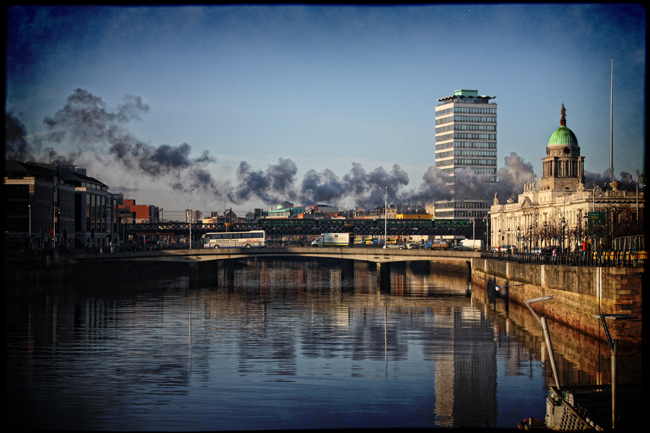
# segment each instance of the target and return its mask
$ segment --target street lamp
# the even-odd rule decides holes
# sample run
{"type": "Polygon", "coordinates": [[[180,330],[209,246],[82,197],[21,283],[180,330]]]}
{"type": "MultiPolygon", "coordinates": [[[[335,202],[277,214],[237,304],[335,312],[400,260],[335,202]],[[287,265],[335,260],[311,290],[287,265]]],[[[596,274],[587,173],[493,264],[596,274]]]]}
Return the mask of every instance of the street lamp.
{"type": "Polygon", "coordinates": [[[386,249],[386,245],[388,242],[388,188],[387,186],[384,195],[384,249],[386,249]]]}
{"type": "MultiPolygon", "coordinates": [[[[563,214],[562,223],[562,250],[564,253],[565,245],[565,229],[568,221],[566,219],[566,197],[572,194],[566,194],[564,195],[563,196],[563,209],[562,216],[563,214]]],[[[572,201],[570,201],[569,204],[572,204],[572,201]]]]}
{"type": "Polygon", "coordinates": [[[548,349],[553,373],[557,389],[560,390],[560,384],[556,366],[555,361],[553,349],[547,322],[545,316],[540,318],[534,311],[529,304],[548,300],[553,299],[553,296],[544,296],[546,297],[541,297],[523,301],[534,317],[541,326],[543,330],[544,335],[547,348],[548,349]]]}
{"type": "Polygon", "coordinates": [[[643,182],[645,188],[646,179],[645,175],[641,173],[642,174],[640,174],[637,168],[636,187],[636,219],[637,233],[638,235],[639,217],[639,182],[643,182]]]}
{"type": "Polygon", "coordinates": [[[638,317],[624,314],[601,314],[599,315],[593,315],[594,318],[600,318],[606,335],[611,355],[611,403],[612,429],[615,429],[616,409],[616,400],[617,378],[618,368],[617,370],[618,350],[618,339],[612,339],[610,335],[606,321],[606,319],[617,320],[622,320],[635,319],[638,317]]]}
{"type": "Polygon", "coordinates": [[[29,247],[31,253],[32,247],[32,230],[31,215],[32,217],[31,210],[31,204],[28,204],[28,222],[29,228],[28,226],[29,236],[29,247]]]}
{"type": "MultiPolygon", "coordinates": [[[[595,184],[593,189],[592,196],[592,212],[595,212],[595,202],[596,192],[596,188],[595,184]]],[[[598,196],[599,197],[603,197],[603,195],[599,193],[598,196]]]]}
{"type": "Polygon", "coordinates": [[[194,191],[194,188],[192,188],[190,192],[189,206],[190,210],[189,221],[189,248],[191,251],[192,247],[192,214],[191,195],[192,191],[194,191]]]}

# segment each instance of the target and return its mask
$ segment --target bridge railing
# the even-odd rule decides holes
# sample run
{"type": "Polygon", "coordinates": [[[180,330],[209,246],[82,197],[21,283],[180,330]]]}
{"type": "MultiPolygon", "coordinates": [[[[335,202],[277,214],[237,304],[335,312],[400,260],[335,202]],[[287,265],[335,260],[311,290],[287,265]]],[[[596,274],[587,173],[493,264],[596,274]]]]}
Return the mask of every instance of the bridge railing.
{"type": "Polygon", "coordinates": [[[481,257],[494,259],[515,261],[519,263],[546,264],[553,265],[582,266],[609,267],[619,266],[619,267],[642,266],[647,258],[647,252],[643,251],[629,250],[624,251],[575,252],[565,253],[560,253],[555,256],[547,254],[523,253],[493,252],[482,252],[481,257]]]}

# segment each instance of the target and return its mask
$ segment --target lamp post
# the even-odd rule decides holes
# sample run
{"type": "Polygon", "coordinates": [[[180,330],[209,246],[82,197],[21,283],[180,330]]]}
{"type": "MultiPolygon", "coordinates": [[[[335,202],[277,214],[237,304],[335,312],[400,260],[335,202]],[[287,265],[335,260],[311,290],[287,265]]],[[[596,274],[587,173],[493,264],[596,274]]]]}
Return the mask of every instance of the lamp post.
{"type": "Polygon", "coordinates": [[[643,173],[640,174],[637,168],[636,185],[636,231],[638,235],[639,219],[639,182],[643,182],[645,188],[646,179],[643,173]]]}
{"type": "Polygon", "coordinates": [[[31,204],[28,204],[28,222],[29,228],[28,226],[29,238],[29,247],[31,253],[32,247],[32,232],[31,213],[31,204]]]}
{"type": "Polygon", "coordinates": [[[387,242],[388,244],[388,187],[386,187],[384,194],[384,250],[386,247],[387,242]]]}
{"type": "MultiPolygon", "coordinates": [[[[564,195],[563,196],[563,211],[562,216],[563,214],[562,223],[562,250],[564,253],[565,245],[565,229],[568,222],[566,219],[566,197],[572,194],[566,194],[564,195]]],[[[569,204],[572,204],[572,201],[569,201],[569,204]]]]}
{"type": "Polygon", "coordinates": [[[191,251],[192,247],[192,214],[191,195],[192,191],[194,191],[194,188],[192,188],[190,192],[189,206],[190,210],[189,221],[189,248],[191,251]]]}
{"type": "Polygon", "coordinates": [[[616,233],[616,230],[617,216],[619,212],[619,208],[616,206],[612,206],[611,209],[611,235],[610,248],[614,249],[614,241],[616,233]]]}
{"type": "Polygon", "coordinates": [[[490,219],[489,215],[485,215],[483,219],[486,223],[486,251],[490,251],[490,241],[491,235],[489,225],[490,219]]]}
{"type": "MultiPolygon", "coordinates": [[[[592,212],[595,212],[595,205],[596,189],[595,182],[594,185],[592,195],[592,212]]],[[[599,197],[603,197],[603,195],[599,193],[598,196],[599,197]]]]}
{"type": "Polygon", "coordinates": [[[600,318],[606,335],[611,355],[611,405],[612,429],[615,429],[616,411],[616,401],[617,379],[618,339],[612,339],[605,319],[618,320],[636,319],[636,316],[621,314],[601,314],[599,315],[593,315],[594,318],[600,318]]]}
{"type": "Polygon", "coordinates": [[[546,317],[544,316],[540,318],[534,311],[529,304],[548,300],[553,299],[553,296],[546,296],[523,301],[529,310],[530,310],[534,317],[541,326],[544,334],[545,340],[551,363],[551,365],[557,389],[560,390],[560,383],[555,361],[553,349],[547,322],[546,317]]]}

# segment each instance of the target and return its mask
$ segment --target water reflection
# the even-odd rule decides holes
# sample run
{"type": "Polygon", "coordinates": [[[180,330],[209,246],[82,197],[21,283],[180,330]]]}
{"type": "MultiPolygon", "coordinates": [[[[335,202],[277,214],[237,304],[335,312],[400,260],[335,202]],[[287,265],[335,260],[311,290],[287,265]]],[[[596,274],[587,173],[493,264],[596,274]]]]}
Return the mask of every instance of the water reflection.
{"type": "MultiPolygon", "coordinates": [[[[421,263],[392,264],[388,281],[379,282],[377,265],[350,261],[259,261],[230,263],[201,270],[200,283],[190,281],[186,273],[158,278],[148,277],[145,284],[135,280],[119,287],[77,286],[49,288],[38,295],[7,298],[7,393],[18,427],[42,429],[219,430],[405,427],[515,427],[518,421],[531,416],[544,418],[547,373],[541,337],[523,312],[511,306],[505,313],[498,302],[477,291],[468,292],[467,276],[432,273],[421,263]]],[[[565,380],[592,375],[574,364],[565,380]]]]}

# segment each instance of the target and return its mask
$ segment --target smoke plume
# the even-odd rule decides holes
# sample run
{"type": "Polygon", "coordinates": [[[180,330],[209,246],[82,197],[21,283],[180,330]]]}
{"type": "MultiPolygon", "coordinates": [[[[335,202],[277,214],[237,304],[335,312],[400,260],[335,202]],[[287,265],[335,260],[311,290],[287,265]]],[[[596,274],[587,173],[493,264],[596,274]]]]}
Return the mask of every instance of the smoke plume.
{"type": "Polygon", "coordinates": [[[5,154],[7,159],[14,160],[25,161],[29,160],[36,149],[26,140],[27,132],[25,127],[18,119],[14,117],[12,113],[5,113],[5,154]]]}
{"type": "MultiPolygon", "coordinates": [[[[40,134],[56,146],[58,150],[50,152],[48,162],[59,164],[77,164],[80,158],[91,155],[106,166],[123,170],[154,179],[164,179],[173,190],[185,190],[193,188],[212,193],[218,189],[215,181],[204,166],[217,160],[206,151],[198,158],[191,158],[191,146],[185,142],[177,146],[166,144],[155,146],[142,142],[130,133],[125,127],[129,122],[140,119],[140,115],[149,112],[149,106],[138,96],[126,95],[117,107],[111,108],[101,98],[81,89],[76,89],[66,100],[66,104],[52,116],[46,116],[43,122],[48,130],[40,134]]],[[[41,152],[34,152],[14,139],[12,143],[12,153],[6,155],[14,159],[41,161],[48,158],[41,152]]],[[[27,131],[22,131],[24,138],[27,131]]]]}
{"type": "MultiPolygon", "coordinates": [[[[44,122],[47,130],[41,133],[29,135],[22,123],[10,113],[5,114],[5,129],[6,155],[8,159],[76,165],[92,157],[111,170],[127,171],[138,177],[144,177],[165,182],[172,190],[186,191],[193,187],[205,202],[212,203],[225,200],[235,205],[258,200],[270,206],[286,200],[297,201],[303,205],[332,204],[347,200],[368,208],[383,205],[386,198],[392,203],[406,203],[415,202],[426,204],[439,200],[490,200],[497,192],[501,201],[517,197],[523,190],[523,184],[534,179],[533,167],[514,152],[504,158],[505,166],[497,170],[495,183],[493,174],[477,174],[469,168],[454,171],[453,176],[431,165],[423,175],[420,184],[409,190],[404,189],[409,185],[409,176],[397,163],[388,171],[379,166],[368,173],[360,163],[352,162],[349,172],[340,177],[328,169],[321,172],[309,169],[301,180],[297,179],[298,168],[292,160],[280,158],[276,164],[271,164],[264,170],[255,169],[242,160],[236,171],[236,184],[216,182],[207,167],[217,161],[207,150],[197,158],[192,157],[191,147],[188,143],[152,145],[141,141],[127,130],[127,125],[149,111],[149,106],[138,96],[128,95],[114,108],[109,107],[101,98],[81,89],[76,89],[66,100],[65,105],[53,115],[45,117],[44,122]]],[[[602,175],[587,172],[585,187],[600,186],[613,180],[612,173],[606,172],[602,175]]],[[[634,189],[636,179],[628,173],[622,172],[621,179],[622,189],[634,189]]]]}

